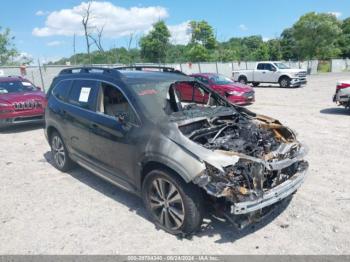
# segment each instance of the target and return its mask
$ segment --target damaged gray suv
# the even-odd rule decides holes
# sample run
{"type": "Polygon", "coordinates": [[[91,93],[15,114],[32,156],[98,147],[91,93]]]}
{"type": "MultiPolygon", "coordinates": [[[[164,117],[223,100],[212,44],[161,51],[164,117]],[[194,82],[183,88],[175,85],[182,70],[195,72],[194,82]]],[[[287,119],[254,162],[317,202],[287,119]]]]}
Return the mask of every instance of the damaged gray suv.
{"type": "Polygon", "coordinates": [[[277,120],[250,112],[229,102],[224,95],[216,93],[204,84],[171,68],[153,68],[152,72],[144,70],[140,67],[110,69],[102,68],[84,68],[63,69],[54,80],[48,93],[48,105],[45,112],[45,133],[52,151],[54,165],[61,171],[68,171],[76,163],[108,181],[142,197],[150,217],[158,227],[172,234],[189,234],[199,230],[205,213],[214,213],[238,225],[257,220],[267,210],[271,210],[282,200],[292,195],[301,186],[309,164],[303,160],[307,149],[295,138],[295,133],[277,120]]]}

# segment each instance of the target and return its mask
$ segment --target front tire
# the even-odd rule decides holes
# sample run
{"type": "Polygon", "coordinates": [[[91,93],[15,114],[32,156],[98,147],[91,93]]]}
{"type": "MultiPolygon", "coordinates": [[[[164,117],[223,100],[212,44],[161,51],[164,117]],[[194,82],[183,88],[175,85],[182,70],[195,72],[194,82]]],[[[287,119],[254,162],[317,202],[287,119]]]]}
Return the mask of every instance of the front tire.
{"type": "Polygon", "coordinates": [[[281,88],[289,88],[290,86],[290,81],[291,81],[289,77],[283,77],[279,80],[279,84],[281,88]]]}
{"type": "Polygon", "coordinates": [[[163,169],[157,169],[148,173],[145,178],[142,187],[142,195],[147,210],[153,222],[160,228],[171,234],[177,235],[182,234],[188,235],[200,229],[203,219],[204,212],[202,194],[199,188],[192,184],[185,183],[184,181],[175,174],[169,170],[163,169]]]}
{"type": "Polygon", "coordinates": [[[52,153],[53,161],[54,166],[59,170],[63,172],[66,172],[72,169],[73,165],[74,165],[68,154],[68,152],[62,138],[58,132],[53,132],[50,139],[51,153],[52,153]]]}

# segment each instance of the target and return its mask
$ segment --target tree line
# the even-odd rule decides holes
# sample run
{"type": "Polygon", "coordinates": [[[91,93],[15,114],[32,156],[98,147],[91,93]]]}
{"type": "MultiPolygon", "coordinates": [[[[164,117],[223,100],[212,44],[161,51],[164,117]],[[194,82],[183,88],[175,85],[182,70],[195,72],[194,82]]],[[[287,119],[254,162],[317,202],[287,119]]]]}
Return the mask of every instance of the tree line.
{"type": "MultiPolygon", "coordinates": [[[[164,21],[157,21],[150,32],[139,39],[139,48],[122,47],[104,50],[101,43],[103,28],[99,31],[98,40],[86,35],[88,52],[75,54],[68,58],[64,58],[48,64],[65,64],[69,62],[73,64],[90,64],[119,63],[123,64],[144,63],[175,63],[220,61],[224,62],[235,61],[280,60],[300,60],[340,58],[350,57],[350,17],[343,20],[338,19],[334,14],[310,12],[301,16],[297,22],[282,32],[280,36],[266,41],[259,34],[245,37],[233,37],[226,41],[218,41],[215,36],[213,27],[206,21],[192,21],[188,23],[189,42],[185,45],[170,43],[171,34],[164,21]],[[94,42],[97,47],[95,51],[89,51],[94,42]],[[95,41],[88,42],[88,37],[95,41]]],[[[0,61],[2,65],[10,63],[17,51],[13,45],[9,30],[0,29],[0,61]]]]}

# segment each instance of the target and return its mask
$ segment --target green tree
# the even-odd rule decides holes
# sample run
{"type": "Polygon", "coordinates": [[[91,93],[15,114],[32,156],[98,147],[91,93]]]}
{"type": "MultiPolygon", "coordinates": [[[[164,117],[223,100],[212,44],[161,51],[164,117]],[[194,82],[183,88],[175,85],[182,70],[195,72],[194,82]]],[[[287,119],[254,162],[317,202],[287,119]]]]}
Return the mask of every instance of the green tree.
{"type": "Polygon", "coordinates": [[[331,14],[311,12],[301,16],[299,20],[293,25],[293,37],[295,38],[297,47],[298,47],[301,59],[309,59],[318,58],[325,59],[330,58],[339,54],[340,50],[337,46],[337,40],[341,33],[340,23],[335,16],[331,14]]]}
{"type": "Polygon", "coordinates": [[[263,43],[260,44],[258,48],[255,49],[252,53],[253,60],[261,61],[264,60],[269,60],[270,57],[269,52],[269,48],[268,44],[263,42],[263,43]]]}
{"type": "Polygon", "coordinates": [[[191,21],[189,24],[191,33],[191,39],[190,43],[193,45],[195,44],[199,44],[206,48],[207,49],[214,49],[216,46],[216,42],[212,27],[205,21],[204,20],[199,22],[195,21],[191,21]]]}
{"type": "Polygon", "coordinates": [[[186,53],[189,60],[189,61],[194,62],[199,62],[208,61],[209,59],[209,51],[203,45],[197,44],[193,44],[189,46],[187,53],[186,53]]]}
{"type": "Polygon", "coordinates": [[[339,47],[341,51],[341,54],[343,58],[350,58],[350,17],[345,19],[344,19],[341,24],[342,34],[339,38],[338,43],[339,47]]]}
{"type": "Polygon", "coordinates": [[[153,25],[153,29],[149,33],[149,34],[145,36],[140,39],[141,52],[141,56],[148,62],[165,62],[166,56],[166,51],[169,44],[169,40],[171,35],[164,21],[159,21],[153,25]]]}
{"type": "Polygon", "coordinates": [[[173,63],[186,62],[187,60],[185,53],[186,54],[187,47],[184,45],[174,45],[170,44],[167,49],[166,60],[167,63],[173,63]]]}
{"type": "Polygon", "coordinates": [[[282,32],[281,37],[280,43],[282,56],[283,59],[286,60],[294,59],[295,60],[299,58],[299,57],[296,40],[294,37],[293,30],[293,28],[287,28],[282,32]]]}
{"type": "Polygon", "coordinates": [[[282,54],[280,40],[278,39],[272,39],[268,40],[266,44],[267,44],[269,56],[270,61],[271,60],[281,60],[282,58],[282,54]]]}
{"type": "Polygon", "coordinates": [[[13,43],[14,37],[10,35],[10,29],[7,28],[3,30],[2,29],[0,26],[0,64],[3,65],[8,63],[12,61],[9,60],[19,54],[18,53],[13,43]]]}

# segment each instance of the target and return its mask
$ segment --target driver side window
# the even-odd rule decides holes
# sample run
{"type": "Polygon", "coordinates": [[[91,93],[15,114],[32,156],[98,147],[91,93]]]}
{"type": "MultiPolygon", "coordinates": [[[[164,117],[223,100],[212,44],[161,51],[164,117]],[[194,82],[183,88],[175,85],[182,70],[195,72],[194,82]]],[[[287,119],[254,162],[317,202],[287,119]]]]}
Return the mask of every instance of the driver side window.
{"type": "Polygon", "coordinates": [[[99,90],[98,96],[97,109],[96,111],[101,114],[102,114],[117,118],[119,121],[128,122],[135,124],[138,124],[137,116],[132,107],[124,95],[119,89],[112,85],[105,83],[101,83],[99,90]]]}
{"type": "Polygon", "coordinates": [[[275,71],[275,67],[271,64],[265,64],[265,69],[271,71],[275,71]]]}

